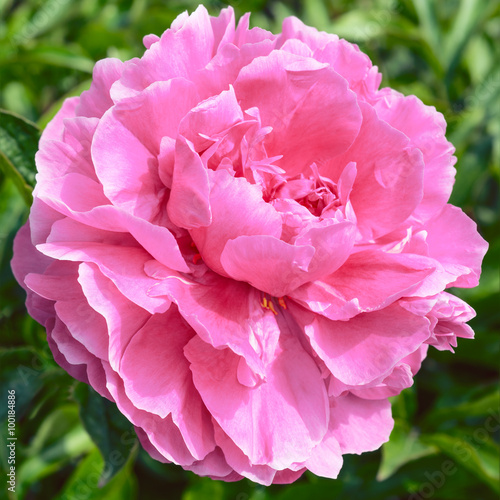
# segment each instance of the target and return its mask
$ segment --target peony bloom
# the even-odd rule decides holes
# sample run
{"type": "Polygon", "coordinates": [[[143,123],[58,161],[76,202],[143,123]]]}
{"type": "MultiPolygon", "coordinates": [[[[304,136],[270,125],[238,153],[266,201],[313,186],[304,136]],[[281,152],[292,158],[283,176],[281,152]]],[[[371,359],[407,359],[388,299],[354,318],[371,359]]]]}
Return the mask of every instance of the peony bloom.
{"type": "Polygon", "coordinates": [[[200,475],[231,481],[246,477],[263,484],[293,482],[306,470],[335,479],[341,467],[343,454],[375,450],[388,439],[393,424],[388,398],[411,385],[429,346],[452,350],[457,338],[474,336],[466,322],[475,314],[467,304],[443,291],[449,287],[476,287],[487,245],[463,211],[447,203],[455,176],[453,146],[446,140],[443,116],[413,96],[406,97],[389,88],[379,89],[381,75],[356,45],[306,26],[294,17],[285,20],[280,36],[248,26],[249,14],[236,25],[231,7],[212,18],[201,5],[192,15],[182,14],[162,36],[146,36],[144,57],[124,62],[109,58],[96,63],[91,89],[68,100],[44,131],[36,158],[38,173],[31,216],[16,238],[13,270],[28,294],[27,309],[45,328],[55,360],[75,378],[88,383],[117,406],[135,426],[143,446],[156,459],[177,464],[200,475]]]}

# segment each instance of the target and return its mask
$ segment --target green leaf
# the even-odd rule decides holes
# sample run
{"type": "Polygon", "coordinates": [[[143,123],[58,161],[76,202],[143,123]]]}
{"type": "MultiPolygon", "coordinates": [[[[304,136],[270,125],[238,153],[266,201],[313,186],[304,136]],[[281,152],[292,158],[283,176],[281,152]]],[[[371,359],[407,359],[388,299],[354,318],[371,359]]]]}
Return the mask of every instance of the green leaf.
{"type": "Polygon", "coordinates": [[[432,49],[437,58],[440,59],[441,53],[441,32],[434,8],[435,4],[432,0],[413,0],[413,3],[418,16],[420,25],[422,29],[424,37],[432,49]]]}
{"type": "Polygon", "coordinates": [[[483,81],[487,78],[488,74],[495,66],[495,59],[494,54],[490,47],[486,37],[480,34],[473,36],[467,45],[464,55],[464,60],[467,66],[473,84],[477,86],[482,84],[483,81]]]}
{"type": "Polygon", "coordinates": [[[394,428],[391,434],[389,441],[382,446],[382,460],[377,475],[377,480],[382,481],[393,475],[395,471],[405,464],[423,457],[437,453],[438,449],[434,446],[427,445],[421,442],[417,430],[410,428],[408,423],[396,418],[394,428]]]}
{"type": "Polygon", "coordinates": [[[325,4],[322,0],[309,0],[306,2],[304,2],[304,19],[303,19],[305,23],[315,27],[319,30],[328,31],[330,27],[329,14],[325,4]]]}
{"type": "Polygon", "coordinates": [[[87,73],[91,73],[95,64],[93,60],[79,53],[81,51],[77,45],[72,49],[67,47],[46,45],[44,46],[38,46],[28,51],[20,52],[14,59],[10,61],[13,64],[31,64],[38,63],[44,65],[48,65],[72,69],[87,73]]]}
{"type": "Polygon", "coordinates": [[[484,2],[484,0],[461,0],[460,5],[451,30],[444,43],[444,55],[448,71],[447,77],[449,80],[471,36],[484,16],[485,12],[489,9],[490,2],[484,2]]]}
{"type": "Polygon", "coordinates": [[[290,485],[281,493],[275,497],[278,500],[309,500],[313,499],[318,500],[322,500],[339,498],[345,498],[340,495],[343,489],[344,485],[343,481],[341,479],[334,481],[330,481],[320,480],[313,484],[307,483],[298,483],[290,485]]]}
{"type": "MultiPolygon", "coordinates": [[[[7,394],[7,390],[14,390],[16,398],[16,416],[19,420],[24,414],[43,384],[42,369],[42,362],[40,357],[34,349],[26,347],[6,349],[0,349],[0,364],[1,368],[0,375],[0,388],[1,394],[7,394]]],[[[0,421],[3,421],[7,416],[7,405],[0,405],[0,421]]]]}
{"type": "Polygon", "coordinates": [[[224,490],[223,486],[221,482],[214,481],[208,478],[202,478],[193,485],[186,490],[182,496],[182,500],[224,500],[224,490]]]}
{"type": "Polygon", "coordinates": [[[27,454],[35,456],[39,454],[46,448],[50,446],[80,424],[77,405],[74,403],[61,406],[52,411],[43,421],[39,427],[27,450],[27,454]]]}
{"type": "Polygon", "coordinates": [[[470,417],[493,415],[497,411],[500,406],[500,389],[496,389],[491,393],[486,395],[476,400],[468,401],[462,404],[452,406],[448,407],[435,409],[426,416],[425,420],[425,424],[432,428],[436,423],[440,423],[447,420],[458,419],[464,419],[470,417]]]}
{"type": "Polygon", "coordinates": [[[71,2],[66,1],[49,1],[42,3],[38,9],[36,9],[31,18],[21,25],[17,31],[11,37],[11,41],[16,45],[20,45],[24,44],[46,32],[61,22],[63,17],[67,12],[70,7],[71,2]]]}
{"type": "Polygon", "coordinates": [[[74,396],[80,407],[80,417],[87,431],[101,452],[105,464],[101,477],[101,486],[111,479],[125,464],[137,443],[137,438],[132,425],[119,411],[115,404],[102,397],[88,385],[83,383],[77,383],[74,392],[74,396]]]}
{"type": "Polygon", "coordinates": [[[56,500],[133,500],[137,498],[137,481],[132,471],[132,467],[134,455],[131,456],[127,463],[104,487],[100,488],[99,485],[100,474],[104,466],[102,457],[98,449],[94,448],[85,458],[81,460],[78,466],[66,483],[62,491],[56,498],[56,500]]]}
{"type": "Polygon", "coordinates": [[[81,455],[89,452],[94,446],[86,431],[81,426],[77,426],[70,431],[66,433],[54,443],[37,455],[30,456],[23,461],[19,467],[18,471],[19,497],[23,497],[22,492],[27,490],[30,485],[43,478],[54,473],[59,470],[73,459],[81,455]]]}
{"type": "Polygon", "coordinates": [[[27,204],[31,205],[32,199],[31,194],[32,188],[35,184],[36,168],[34,158],[38,147],[38,143],[40,136],[40,132],[36,125],[28,120],[20,116],[8,111],[0,110],[0,168],[6,176],[12,179],[24,198],[27,204]]]}
{"type": "MultiPolygon", "coordinates": [[[[467,441],[463,437],[459,437],[443,434],[422,435],[421,440],[430,446],[436,446],[444,453],[467,469],[496,492],[500,494],[500,450],[499,446],[488,438],[478,434],[477,429],[467,441]]],[[[486,429],[478,428],[486,432],[486,429]]]]}
{"type": "Polygon", "coordinates": [[[390,398],[393,414],[393,418],[408,421],[413,417],[417,408],[416,392],[414,387],[409,387],[396,396],[390,398]]]}

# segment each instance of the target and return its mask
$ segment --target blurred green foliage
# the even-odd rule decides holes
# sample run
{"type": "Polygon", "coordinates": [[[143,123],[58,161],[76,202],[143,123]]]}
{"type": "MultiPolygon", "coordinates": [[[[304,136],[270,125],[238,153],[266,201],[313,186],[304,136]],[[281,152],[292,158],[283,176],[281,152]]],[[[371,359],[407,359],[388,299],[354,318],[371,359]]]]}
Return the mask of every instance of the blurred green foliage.
{"type": "MultiPolygon", "coordinates": [[[[8,112],[0,115],[0,213],[0,423],[1,429],[0,470],[7,471],[7,389],[16,389],[17,498],[0,485],[0,498],[29,499],[75,499],[290,500],[367,498],[374,500],[422,499],[483,500],[498,498],[500,407],[498,368],[500,349],[500,221],[499,212],[500,150],[500,2],[477,0],[332,0],[282,1],[244,0],[229,2],[239,15],[251,10],[252,23],[279,33],[283,17],[295,14],[305,22],[359,44],[384,73],[383,85],[417,96],[443,113],[448,123],[448,137],[457,148],[457,178],[451,202],[463,208],[477,223],[482,234],[490,243],[479,288],[454,291],[476,309],[478,316],[470,323],[477,333],[475,341],[461,341],[455,355],[431,349],[414,385],[392,401],[396,425],[390,441],[380,451],[345,458],[345,464],[336,482],[307,474],[294,485],[263,487],[247,482],[225,483],[202,479],[175,466],[157,463],[136,445],[134,438],[123,439],[130,431],[113,406],[70,378],[52,359],[42,328],[25,314],[23,293],[13,278],[9,267],[13,237],[27,216],[33,158],[33,145],[42,129],[59,108],[65,97],[82,93],[89,85],[94,61],[111,55],[125,60],[143,53],[142,36],[151,33],[161,34],[181,11],[195,9],[194,1],[116,0],[0,0],[0,107],[8,112]],[[12,161],[23,170],[23,178],[12,175],[12,161]],[[110,451],[118,451],[121,459],[112,463],[110,451]]],[[[228,3],[213,1],[204,4],[214,14],[228,3]]]]}

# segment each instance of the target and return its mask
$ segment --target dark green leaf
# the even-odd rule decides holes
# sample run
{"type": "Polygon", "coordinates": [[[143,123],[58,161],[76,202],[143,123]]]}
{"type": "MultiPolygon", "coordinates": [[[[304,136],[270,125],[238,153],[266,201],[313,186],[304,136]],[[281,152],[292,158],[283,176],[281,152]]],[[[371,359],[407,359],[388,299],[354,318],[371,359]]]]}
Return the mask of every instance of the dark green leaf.
{"type": "MultiPolygon", "coordinates": [[[[9,349],[0,349],[0,393],[5,396],[8,390],[14,390],[16,398],[16,416],[19,420],[24,414],[43,384],[43,363],[41,357],[34,349],[26,347],[9,349]]],[[[7,406],[4,404],[0,406],[0,421],[3,421],[7,415],[7,406]]]]}
{"type": "Polygon", "coordinates": [[[486,12],[491,6],[489,2],[485,2],[482,0],[461,0],[457,15],[454,20],[454,23],[450,33],[446,39],[444,47],[444,53],[448,70],[448,78],[450,78],[460,59],[460,57],[469,39],[481,20],[483,19],[486,12]]]}
{"type": "Polygon", "coordinates": [[[431,0],[412,0],[419,19],[420,25],[422,29],[424,38],[429,44],[437,58],[440,59],[441,51],[441,33],[435,10],[435,3],[431,0]]]}
{"type": "Polygon", "coordinates": [[[488,439],[484,439],[483,436],[479,440],[479,434],[470,436],[470,440],[445,434],[434,434],[430,435],[422,435],[422,441],[428,445],[435,446],[452,459],[466,468],[474,474],[483,482],[492,488],[495,492],[500,493],[500,451],[499,446],[488,439]]]}
{"type": "Polygon", "coordinates": [[[207,478],[204,478],[196,482],[193,486],[192,486],[185,491],[182,497],[182,500],[224,500],[224,490],[223,486],[220,482],[216,482],[211,480],[207,478]]]}
{"type": "Polygon", "coordinates": [[[20,492],[18,496],[22,497],[22,492],[28,489],[31,484],[59,470],[73,459],[78,457],[83,454],[88,453],[94,446],[86,431],[80,426],[76,426],[69,431],[62,435],[62,437],[41,452],[35,455],[31,455],[20,464],[17,475],[20,492]]]}
{"type": "Polygon", "coordinates": [[[84,426],[101,452],[105,463],[101,478],[101,485],[105,484],[124,466],[137,443],[137,439],[132,424],[120,413],[115,404],[102,397],[86,384],[77,382],[74,392],[74,396],[80,406],[80,416],[84,426]]]}
{"type": "Polygon", "coordinates": [[[137,498],[136,493],[137,488],[136,479],[132,472],[133,455],[122,469],[103,487],[99,486],[100,475],[104,465],[102,457],[98,449],[94,448],[85,458],[81,460],[78,466],[65,485],[61,493],[57,496],[56,500],[133,500],[137,498]]]}
{"type": "Polygon", "coordinates": [[[28,120],[13,113],[4,110],[0,110],[0,168],[6,176],[12,179],[28,204],[31,204],[31,189],[35,184],[35,180],[36,168],[34,158],[38,147],[38,143],[40,136],[40,132],[36,125],[28,120]]]}
{"type": "Polygon", "coordinates": [[[11,64],[37,64],[54,66],[77,70],[86,73],[92,73],[95,62],[82,54],[78,54],[78,46],[72,50],[66,47],[43,45],[45,46],[38,46],[32,50],[20,52],[16,57],[8,62],[11,64]]]}
{"type": "Polygon", "coordinates": [[[394,418],[406,421],[410,421],[414,414],[416,410],[417,405],[415,387],[409,387],[401,392],[400,394],[390,399],[394,418]]]}
{"type": "Polygon", "coordinates": [[[436,409],[427,415],[425,420],[425,424],[431,427],[444,421],[452,419],[464,419],[470,417],[495,415],[500,407],[500,390],[496,389],[489,394],[475,400],[471,400],[459,405],[436,409]]]}
{"type": "Polygon", "coordinates": [[[425,444],[420,441],[418,430],[410,428],[409,424],[401,420],[395,420],[395,425],[388,442],[383,445],[382,450],[382,461],[377,476],[378,481],[382,481],[390,477],[398,469],[405,464],[422,457],[437,453],[438,449],[434,446],[430,446],[425,444]]]}

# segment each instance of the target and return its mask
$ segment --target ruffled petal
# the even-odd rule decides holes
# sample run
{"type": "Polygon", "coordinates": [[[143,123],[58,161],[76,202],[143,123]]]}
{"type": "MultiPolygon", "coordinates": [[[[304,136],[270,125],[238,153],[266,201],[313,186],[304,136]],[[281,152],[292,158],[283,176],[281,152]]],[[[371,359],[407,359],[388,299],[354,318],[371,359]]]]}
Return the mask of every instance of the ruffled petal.
{"type": "Polygon", "coordinates": [[[273,357],[279,334],[279,328],[272,312],[262,307],[260,293],[249,285],[224,278],[211,273],[205,276],[202,284],[180,275],[173,275],[153,262],[149,262],[145,270],[159,281],[149,292],[150,297],[166,297],[177,304],[180,314],[204,341],[216,348],[229,347],[232,351],[245,359],[251,370],[263,376],[265,364],[273,357]]]}
{"type": "Polygon", "coordinates": [[[481,263],[489,245],[477,232],[477,225],[458,208],[447,204],[440,213],[426,225],[427,236],[426,240],[429,256],[441,263],[449,278],[448,286],[470,288],[478,285],[481,271],[481,263]]]}
{"type": "Polygon", "coordinates": [[[289,308],[293,316],[309,339],[314,350],[324,362],[334,377],[348,385],[366,384],[390,372],[402,358],[415,351],[430,336],[429,321],[425,318],[411,314],[396,303],[381,310],[368,313],[363,313],[347,321],[332,321],[322,316],[317,315],[289,303],[289,308]]]}
{"type": "Polygon", "coordinates": [[[45,254],[55,259],[77,262],[88,262],[95,263],[103,274],[109,278],[119,290],[118,295],[123,295],[142,308],[152,313],[166,311],[170,303],[164,299],[156,298],[149,295],[148,290],[158,282],[145,274],[144,266],[152,257],[139,247],[124,247],[94,243],[84,243],[62,242],[42,244],[37,247],[45,254]]]}
{"type": "Polygon", "coordinates": [[[197,457],[204,457],[214,449],[213,430],[210,415],[205,408],[193,384],[189,364],[182,353],[185,346],[195,333],[177,312],[174,306],[165,313],[152,316],[143,327],[137,331],[125,348],[119,368],[119,374],[124,379],[124,391],[135,407],[163,418],[170,414],[181,432],[188,447],[197,457]]]}
{"type": "Polygon", "coordinates": [[[330,431],[339,443],[342,453],[353,453],[360,454],[364,452],[378,449],[382,444],[388,441],[393,427],[393,422],[390,403],[387,399],[370,401],[364,400],[352,395],[347,395],[335,399],[331,406],[330,421],[330,431]]]}
{"type": "Polygon", "coordinates": [[[184,350],[191,364],[194,382],[205,404],[219,425],[249,460],[253,464],[267,465],[277,469],[287,468],[293,463],[306,461],[312,450],[322,439],[328,426],[326,389],[317,366],[292,334],[284,334],[280,338],[275,358],[267,367],[265,381],[252,388],[240,384],[237,375],[239,357],[228,349],[217,350],[197,337],[193,338],[184,350]]]}
{"type": "Polygon", "coordinates": [[[374,109],[364,102],[358,102],[363,114],[363,122],[358,136],[348,151],[333,160],[319,170],[321,174],[334,180],[338,179],[345,166],[350,162],[356,162],[357,175],[350,198],[358,223],[359,228],[367,240],[384,235],[394,229],[411,215],[422,199],[424,165],[421,152],[411,146],[409,139],[403,134],[380,119],[374,109]]]}
{"type": "Polygon", "coordinates": [[[446,124],[442,114],[436,111],[434,107],[426,106],[415,96],[405,96],[391,89],[383,89],[374,102],[374,107],[379,117],[404,134],[410,139],[410,144],[422,152],[425,165],[423,198],[413,216],[420,220],[425,221],[438,212],[448,200],[452,189],[456,172],[454,166],[456,159],[453,155],[455,149],[451,143],[447,141],[445,136],[446,124]]]}
{"type": "Polygon", "coordinates": [[[434,272],[434,262],[430,259],[410,254],[396,254],[370,250],[352,254],[346,262],[335,272],[329,276],[307,284],[295,290],[289,294],[295,301],[313,311],[333,320],[346,320],[362,312],[368,312],[380,309],[387,306],[403,296],[411,294],[424,280],[434,272]]]}
{"type": "Polygon", "coordinates": [[[205,263],[213,270],[225,276],[226,272],[220,261],[222,251],[229,241],[241,236],[260,235],[267,235],[278,238],[281,234],[281,217],[272,206],[264,201],[260,189],[243,178],[232,177],[227,170],[212,171],[208,170],[210,184],[210,207],[212,218],[210,226],[191,229],[190,234],[205,263]],[[248,217],[249,212],[252,216],[248,217]]]}
{"type": "Polygon", "coordinates": [[[310,58],[305,58],[283,51],[273,51],[269,56],[256,58],[241,71],[234,85],[242,110],[256,106],[259,110],[263,125],[273,127],[273,131],[264,142],[270,156],[284,155],[277,163],[291,176],[307,170],[312,163],[320,164],[344,151],[351,145],[358,133],[362,118],[354,93],[350,91],[345,80],[326,65],[321,64],[310,58]],[[322,109],[321,114],[316,111],[322,109]]]}
{"type": "Polygon", "coordinates": [[[108,58],[97,61],[93,69],[92,82],[89,90],[82,93],[78,104],[75,111],[78,116],[101,118],[106,111],[114,104],[110,96],[110,89],[113,83],[119,79],[125,65],[123,62],[115,58],[108,58]]]}

